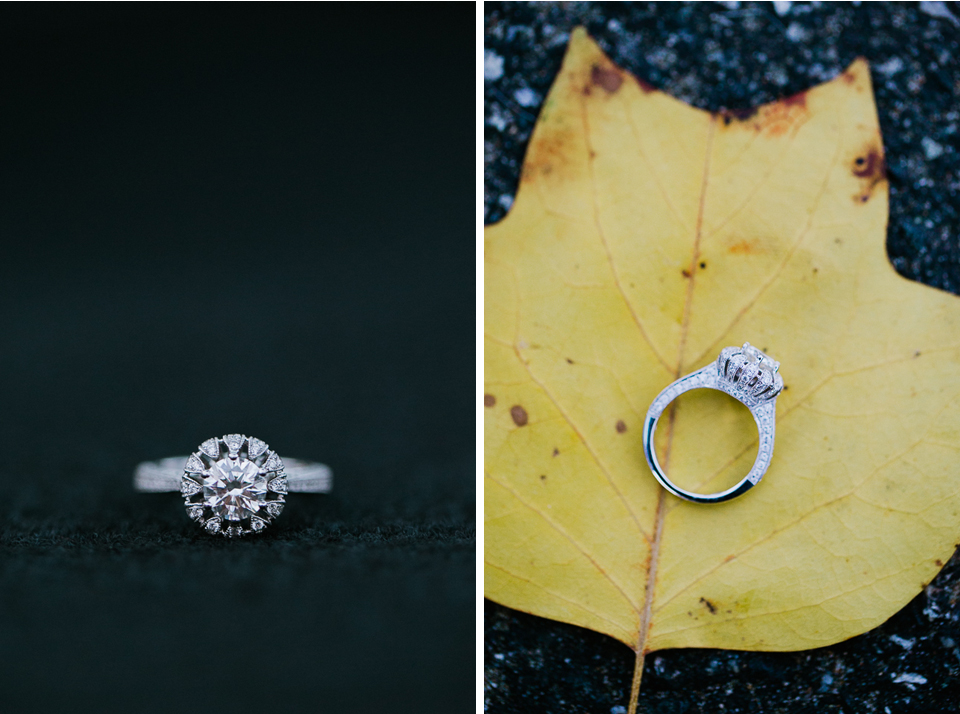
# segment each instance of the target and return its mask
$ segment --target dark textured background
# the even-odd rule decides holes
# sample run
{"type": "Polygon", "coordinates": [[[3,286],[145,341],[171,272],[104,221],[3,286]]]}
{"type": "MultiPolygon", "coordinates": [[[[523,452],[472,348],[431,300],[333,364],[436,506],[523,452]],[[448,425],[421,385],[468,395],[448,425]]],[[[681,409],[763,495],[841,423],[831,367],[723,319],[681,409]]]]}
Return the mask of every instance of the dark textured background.
{"type": "Polygon", "coordinates": [[[5,6],[0,10],[0,590],[0,710],[7,712],[381,712],[472,711],[474,704],[474,538],[475,10],[469,5],[380,6],[129,5],[5,6]],[[131,470],[141,460],[191,452],[203,439],[233,431],[257,435],[284,455],[324,460],[335,469],[332,496],[291,495],[286,511],[265,535],[232,542],[209,537],[187,518],[178,495],[132,493],[131,470]]]}
{"type": "MultiPolygon", "coordinates": [[[[860,54],[870,60],[892,194],[887,250],[896,269],[905,277],[960,294],[960,154],[957,130],[960,118],[960,8],[942,3],[575,3],[486,3],[485,7],[485,221],[500,220],[512,204],[525,148],[541,104],[559,68],[571,28],[582,23],[617,64],[682,100],[709,110],[743,108],[787,96],[834,77],[860,54]]],[[[783,654],[693,650],[664,651],[647,658],[638,711],[671,714],[702,712],[886,712],[960,712],[960,558],[955,556],[926,590],[881,628],[836,646],[807,652],[783,654]]],[[[527,615],[487,602],[485,632],[485,700],[488,713],[625,714],[634,659],[632,651],[608,637],[527,615]]]]}

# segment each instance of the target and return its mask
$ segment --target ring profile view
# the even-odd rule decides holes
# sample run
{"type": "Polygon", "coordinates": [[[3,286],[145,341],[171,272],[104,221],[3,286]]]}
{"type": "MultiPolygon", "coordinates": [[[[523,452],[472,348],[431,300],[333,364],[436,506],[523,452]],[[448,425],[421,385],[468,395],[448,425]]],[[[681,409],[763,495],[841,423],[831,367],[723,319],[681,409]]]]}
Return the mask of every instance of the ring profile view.
{"type": "Polygon", "coordinates": [[[219,438],[206,439],[191,456],[173,457],[139,464],[134,471],[134,489],[143,492],[181,492],[188,516],[209,533],[234,537],[262,531],[282,512],[288,492],[327,493],[332,489],[332,473],[329,467],[318,463],[289,459],[285,462],[260,439],[237,434],[229,434],[219,438]]]}
{"type": "Polygon", "coordinates": [[[742,347],[725,347],[715,362],[673,382],[655,398],[648,410],[643,428],[643,448],[647,461],[657,480],[667,491],[686,500],[699,503],[720,503],[741,495],[757,484],[766,472],[772,459],[775,433],[775,400],[783,388],[783,379],[778,373],[780,363],[746,342],[742,347]],[[660,467],[654,448],[654,436],[658,420],[668,405],[681,394],[699,387],[723,391],[747,406],[756,421],[759,432],[759,447],[756,460],[749,472],[739,483],[724,491],[712,494],[698,494],[681,488],[672,483],[660,467]]]}

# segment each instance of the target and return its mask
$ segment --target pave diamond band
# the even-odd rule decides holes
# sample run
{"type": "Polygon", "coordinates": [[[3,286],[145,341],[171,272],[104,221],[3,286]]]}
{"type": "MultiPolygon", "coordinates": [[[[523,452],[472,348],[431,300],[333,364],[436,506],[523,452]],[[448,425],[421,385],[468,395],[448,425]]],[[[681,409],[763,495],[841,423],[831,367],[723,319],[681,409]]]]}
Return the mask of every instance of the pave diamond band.
{"type": "MultiPolygon", "coordinates": [[[[139,464],[136,468],[134,476],[134,486],[137,491],[146,492],[171,492],[180,491],[186,456],[178,456],[139,464]]],[[[288,492],[311,493],[329,493],[332,487],[332,473],[329,467],[323,464],[286,458],[283,461],[287,479],[288,492]]]]}
{"type": "Polygon", "coordinates": [[[139,464],[134,471],[134,489],[143,492],[181,492],[188,516],[208,532],[231,537],[260,532],[282,512],[287,493],[328,493],[332,487],[332,471],[323,464],[292,459],[283,460],[261,440],[237,434],[228,434],[223,437],[205,440],[196,452],[188,456],[173,457],[139,464]]]}
{"type": "Polygon", "coordinates": [[[757,484],[766,472],[772,459],[775,433],[775,401],[783,388],[783,381],[778,372],[780,364],[761,351],[746,343],[741,347],[726,347],[713,363],[675,381],[659,394],[648,409],[643,430],[643,448],[648,464],[657,480],[667,491],[686,500],[699,503],[720,503],[741,495],[757,484]],[[659,418],[673,400],[685,392],[701,388],[713,389],[725,392],[747,406],[756,421],[759,433],[759,445],[756,460],[749,472],[738,484],[724,491],[712,494],[698,494],[681,488],[672,483],[660,467],[654,447],[654,436],[659,418]]]}

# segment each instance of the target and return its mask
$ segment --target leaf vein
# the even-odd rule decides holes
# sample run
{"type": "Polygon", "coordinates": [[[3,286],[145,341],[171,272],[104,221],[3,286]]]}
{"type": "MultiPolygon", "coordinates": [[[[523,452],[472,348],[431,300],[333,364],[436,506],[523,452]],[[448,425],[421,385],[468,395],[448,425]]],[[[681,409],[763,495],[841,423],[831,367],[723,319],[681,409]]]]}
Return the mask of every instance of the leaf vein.
{"type": "MultiPolygon", "coordinates": [[[[880,577],[824,599],[817,603],[806,604],[793,608],[753,614],[749,613],[739,616],[725,618],[716,623],[712,622],[707,622],[691,627],[683,627],[661,633],[665,635],[702,629],[711,626],[761,617],[776,617],[807,609],[818,608],[822,610],[824,604],[847,596],[868,587],[872,587],[878,583],[900,575],[902,571],[880,577]]],[[[794,629],[797,635],[816,642],[816,638],[805,637],[794,629]]],[[[865,617],[861,620],[869,620],[873,618],[865,617]]],[[[841,620],[835,616],[831,615],[834,619],[841,620]]]]}
{"type": "Polygon", "coordinates": [[[748,552],[803,522],[810,516],[821,510],[847,498],[856,497],[857,490],[888,466],[902,459],[925,440],[921,438],[912,443],[902,451],[876,467],[861,481],[849,490],[817,505],[806,511],[793,520],[771,531],[763,537],[733,554],[733,558],[726,558],[698,576],[688,584],[676,592],[655,608],[654,613],[659,612],[664,607],[695,585],[699,583],[724,566],[748,552]]]}
{"type": "Polygon", "coordinates": [[[719,345],[740,321],[775,282],[793,257],[811,230],[816,212],[829,184],[830,173],[837,164],[843,144],[843,130],[841,126],[833,158],[827,166],[827,170],[813,204],[810,210],[807,222],[787,252],[784,258],[744,307],[740,309],[728,325],[720,333],[717,339],[697,357],[697,362],[716,351],[719,345]]]}
{"type": "Polygon", "coordinates": [[[639,613],[639,606],[629,596],[624,589],[594,558],[588,551],[558,524],[551,519],[543,512],[521,497],[517,491],[502,481],[487,473],[486,477],[493,481],[507,491],[521,504],[538,515],[541,519],[573,545],[597,570],[623,597],[635,612],[639,613]]]}
{"type": "Polygon", "coordinates": [[[582,99],[580,104],[585,142],[588,148],[587,163],[589,167],[594,218],[594,224],[608,261],[614,282],[627,308],[641,335],[653,354],[669,374],[674,371],[658,351],[635,310],[622,285],[617,267],[612,255],[601,221],[595,173],[592,159],[590,155],[592,151],[589,122],[587,116],[585,103],[582,99]]]}
{"type": "Polygon", "coordinates": [[[628,500],[613,479],[609,471],[597,454],[591,447],[588,441],[580,431],[571,418],[563,409],[544,384],[538,380],[529,366],[523,359],[515,345],[514,350],[520,363],[530,376],[530,378],[544,393],[577,436],[598,466],[626,509],[630,513],[641,536],[649,543],[651,539],[640,523],[639,517],[628,500]]]}
{"type": "MultiPolygon", "coordinates": [[[[778,168],[780,159],[787,153],[792,146],[798,132],[807,121],[803,121],[794,125],[788,141],[784,142],[783,149],[767,170],[740,204],[733,209],[719,225],[704,235],[705,241],[715,236],[738,215],[767,183],[774,170],[778,168]]],[[[744,152],[754,143],[757,134],[754,134],[744,152]]],[[[739,161],[739,154],[736,161],[739,161]]]]}
{"type": "Polygon", "coordinates": [[[497,565],[485,559],[484,562],[486,566],[491,567],[504,573],[509,576],[533,586],[560,600],[571,604],[593,615],[598,618],[611,624],[626,635],[627,632],[620,623],[618,623],[606,616],[587,607],[583,604],[570,599],[532,580],[523,577],[499,565],[497,565]]]}

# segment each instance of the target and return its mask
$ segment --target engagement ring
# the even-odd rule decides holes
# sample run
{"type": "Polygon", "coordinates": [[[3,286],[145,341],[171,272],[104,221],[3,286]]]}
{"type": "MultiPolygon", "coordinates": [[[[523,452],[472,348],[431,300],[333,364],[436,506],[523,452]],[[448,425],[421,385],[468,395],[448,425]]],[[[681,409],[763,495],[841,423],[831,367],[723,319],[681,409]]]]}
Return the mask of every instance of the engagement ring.
{"type": "Polygon", "coordinates": [[[326,493],[332,489],[332,471],[322,464],[291,459],[284,461],[260,439],[229,433],[221,438],[207,439],[191,456],[173,457],[139,464],[134,471],[134,489],[144,492],[166,492],[179,491],[183,495],[187,514],[209,533],[233,537],[262,531],[282,512],[287,492],[326,493]]]}
{"type": "Polygon", "coordinates": [[[675,381],[658,395],[648,410],[643,431],[643,447],[647,461],[657,480],[669,492],[686,500],[701,503],[718,503],[732,499],[744,493],[757,484],[768,469],[772,457],[775,432],[775,400],[783,388],[783,379],[778,373],[780,363],[746,342],[742,348],[732,347],[724,348],[715,362],[675,381]],[[738,484],[724,491],[712,494],[697,494],[678,487],[664,474],[658,462],[654,447],[654,435],[658,420],[668,405],[681,394],[698,387],[723,391],[747,406],[756,421],[759,432],[759,448],[756,460],[749,472],[738,484]]]}

